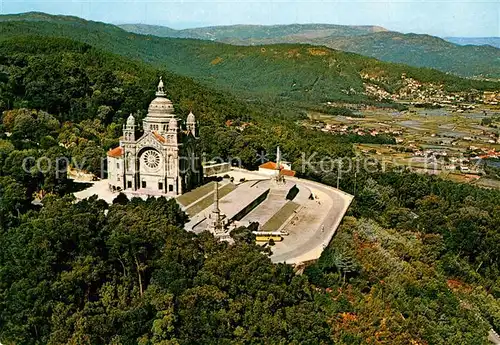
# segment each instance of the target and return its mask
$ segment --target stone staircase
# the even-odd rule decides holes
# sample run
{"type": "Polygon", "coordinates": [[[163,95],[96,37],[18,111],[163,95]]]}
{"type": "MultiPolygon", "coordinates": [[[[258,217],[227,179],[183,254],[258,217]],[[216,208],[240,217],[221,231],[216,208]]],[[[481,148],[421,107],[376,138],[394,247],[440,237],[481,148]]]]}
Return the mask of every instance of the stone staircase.
{"type": "Polygon", "coordinates": [[[286,197],[290,191],[295,185],[295,183],[289,183],[282,185],[277,185],[272,183],[272,184],[266,199],[259,205],[245,216],[242,220],[242,224],[243,223],[259,222],[260,227],[264,224],[288,202],[286,197]]]}

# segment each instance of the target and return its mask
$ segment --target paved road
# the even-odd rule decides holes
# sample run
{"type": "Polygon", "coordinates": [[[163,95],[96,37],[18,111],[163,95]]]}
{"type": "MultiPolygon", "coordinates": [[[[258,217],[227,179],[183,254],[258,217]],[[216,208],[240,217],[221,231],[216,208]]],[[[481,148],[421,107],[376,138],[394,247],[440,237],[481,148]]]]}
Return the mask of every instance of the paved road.
{"type": "MultiPolygon", "coordinates": [[[[353,196],[331,187],[312,181],[288,177],[287,180],[295,182],[303,190],[309,189],[319,198],[315,200],[300,201],[301,207],[298,211],[295,221],[288,223],[283,229],[291,234],[282,241],[273,248],[274,254],[271,258],[273,262],[284,262],[292,264],[317,259],[331,240],[336,231],[352,200],[353,196]]],[[[107,179],[93,183],[92,187],[74,194],[79,199],[83,199],[95,194],[109,203],[118,195],[110,192],[107,186],[107,179]]],[[[233,169],[230,173],[237,181],[241,178],[269,180],[269,176],[264,176],[258,173],[241,169],[233,169]]]]}
{"type": "MultiPolygon", "coordinates": [[[[290,236],[285,237],[283,242],[277,243],[273,250],[274,254],[270,257],[273,262],[285,262],[291,264],[317,259],[321,254],[325,247],[329,244],[346,212],[353,199],[352,195],[343,192],[335,188],[319,183],[308,180],[288,177],[287,180],[295,182],[300,187],[305,187],[311,190],[320,200],[311,200],[303,204],[297,215],[298,220],[294,224],[290,223],[284,227],[284,230],[289,232],[290,236]]],[[[257,172],[233,168],[230,174],[235,175],[239,178],[244,177],[248,179],[253,178],[265,179],[270,177],[265,177],[257,172]]]]}
{"type": "MultiPolygon", "coordinates": [[[[317,215],[320,212],[325,212],[324,215],[312,220],[306,217],[294,225],[290,224],[290,230],[285,228],[286,231],[295,232],[300,243],[292,248],[281,249],[276,246],[276,252],[271,258],[273,262],[284,262],[292,264],[311,260],[319,258],[325,247],[329,244],[348,208],[353,199],[353,196],[331,187],[311,181],[300,179],[294,179],[300,185],[308,187],[314,194],[319,195],[323,205],[306,205],[306,207],[313,208],[317,215]],[[324,211],[320,209],[324,207],[324,211]],[[324,200],[326,198],[331,200],[324,200]]],[[[307,210],[303,210],[302,215],[307,215],[307,210]]],[[[284,243],[290,239],[285,238],[284,243]]]]}

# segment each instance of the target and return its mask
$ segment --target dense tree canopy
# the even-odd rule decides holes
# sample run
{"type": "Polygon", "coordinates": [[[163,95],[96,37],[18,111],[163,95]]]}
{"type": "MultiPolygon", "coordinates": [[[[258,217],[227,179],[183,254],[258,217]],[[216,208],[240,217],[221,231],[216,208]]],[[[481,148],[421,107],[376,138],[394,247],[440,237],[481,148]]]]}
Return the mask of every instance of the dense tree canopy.
{"type": "Polygon", "coordinates": [[[291,268],[284,265],[274,266],[256,245],[243,243],[232,246],[216,242],[211,235],[196,236],[180,229],[186,218],[174,201],[165,199],[133,200],[125,205],[115,204],[109,207],[95,198],[74,204],[70,199],[46,198],[41,212],[23,215],[19,225],[2,234],[2,244],[7,249],[1,254],[0,269],[2,297],[0,301],[1,338],[23,344],[63,344],[72,343],[85,344],[108,343],[134,344],[193,343],[213,343],[214,338],[224,342],[317,343],[329,341],[329,334],[325,317],[316,313],[320,307],[314,301],[314,290],[304,277],[295,276],[291,268]]]}
{"type": "Polygon", "coordinates": [[[12,132],[12,140],[18,148],[34,148],[35,143],[54,144],[51,138],[55,138],[66,147],[78,163],[86,161],[85,169],[100,175],[100,162],[95,158],[109,148],[117,145],[124,119],[132,112],[140,122],[145,115],[148,104],[153,98],[158,76],[164,75],[168,95],[173,101],[177,112],[182,119],[190,110],[195,113],[200,124],[201,145],[209,160],[215,157],[223,158],[238,157],[244,166],[254,168],[263,162],[257,160],[258,154],[275,152],[276,145],[281,145],[289,161],[296,161],[302,157],[302,153],[309,155],[316,151],[322,156],[342,157],[352,155],[351,142],[391,143],[393,139],[383,137],[335,136],[303,128],[293,121],[303,116],[302,110],[263,102],[246,103],[232,96],[213,91],[188,79],[100,51],[87,45],[60,38],[53,38],[28,36],[0,42],[0,66],[6,76],[0,87],[5,90],[0,96],[0,105],[7,109],[2,118],[4,130],[12,132]]]}
{"type": "MultiPolygon", "coordinates": [[[[266,156],[279,144],[292,162],[299,165],[316,151],[312,164],[324,157],[353,157],[353,142],[393,143],[390,137],[335,136],[302,128],[292,121],[303,116],[298,109],[288,110],[260,102],[248,103],[207,88],[188,79],[105,53],[83,44],[56,38],[27,37],[0,43],[0,106],[3,110],[0,140],[0,339],[5,344],[190,344],[194,343],[253,344],[487,344],[486,335],[489,328],[500,329],[499,231],[500,227],[500,193],[429,176],[376,169],[341,175],[340,188],[357,196],[335,238],[317,262],[306,268],[304,274],[296,274],[290,266],[271,264],[269,250],[255,245],[249,229],[241,228],[231,234],[236,244],[218,243],[208,232],[197,235],[182,230],[187,218],[173,199],[128,199],[120,194],[111,205],[95,198],[77,202],[69,194],[75,188],[65,175],[66,164],[100,174],[102,155],[118,142],[124,118],[132,111],[141,119],[152,96],[158,75],[164,75],[178,114],[194,111],[201,124],[202,149],[210,156],[239,157],[245,167],[256,167],[258,152],[266,156]],[[35,195],[42,196],[42,207],[32,204],[35,195]]],[[[335,186],[339,175],[334,164],[326,174],[306,168],[302,176],[335,186]]]]}

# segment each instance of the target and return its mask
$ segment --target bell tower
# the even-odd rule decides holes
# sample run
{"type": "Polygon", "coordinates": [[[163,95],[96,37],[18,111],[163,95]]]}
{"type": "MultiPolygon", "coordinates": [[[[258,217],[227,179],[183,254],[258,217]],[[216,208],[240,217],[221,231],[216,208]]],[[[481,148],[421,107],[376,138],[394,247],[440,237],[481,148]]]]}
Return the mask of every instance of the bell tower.
{"type": "Polygon", "coordinates": [[[123,127],[123,141],[126,142],[131,142],[135,141],[135,129],[136,125],[135,124],[135,119],[134,117],[131,113],[127,120],[125,125],[123,127]]]}
{"type": "Polygon", "coordinates": [[[186,128],[195,138],[196,136],[196,121],[195,116],[191,111],[187,117],[186,126],[188,128],[186,128]]]}

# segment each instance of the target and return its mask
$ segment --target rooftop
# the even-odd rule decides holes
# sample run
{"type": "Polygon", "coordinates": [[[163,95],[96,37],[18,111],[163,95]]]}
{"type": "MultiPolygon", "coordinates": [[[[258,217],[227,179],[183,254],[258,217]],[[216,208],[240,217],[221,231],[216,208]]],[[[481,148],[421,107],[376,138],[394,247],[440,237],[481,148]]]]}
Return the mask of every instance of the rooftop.
{"type": "MultiPolygon", "coordinates": [[[[260,165],[259,168],[271,170],[277,170],[277,163],[270,161],[260,165]]],[[[289,176],[293,177],[294,175],[295,177],[296,172],[292,170],[285,169],[283,165],[281,165],[279,171],[280,169],[280,175],[289,176]]]]}
{"type": "MultiPolygon", "coordinates": [[[[260,165],[259,168],[274,170],[278,169],[277,168],[277,163],[270,161],[260,165]]],[[[283,168],[282,166],[279,168],[283,168]]]]}
{"type": "Polygon", "coordinates": [[[117,158],[123,156],[123,148],[121,147],[117,147],[115,148],[110,150],[107,154],[110,158],[111,157],[117,158]]]}

